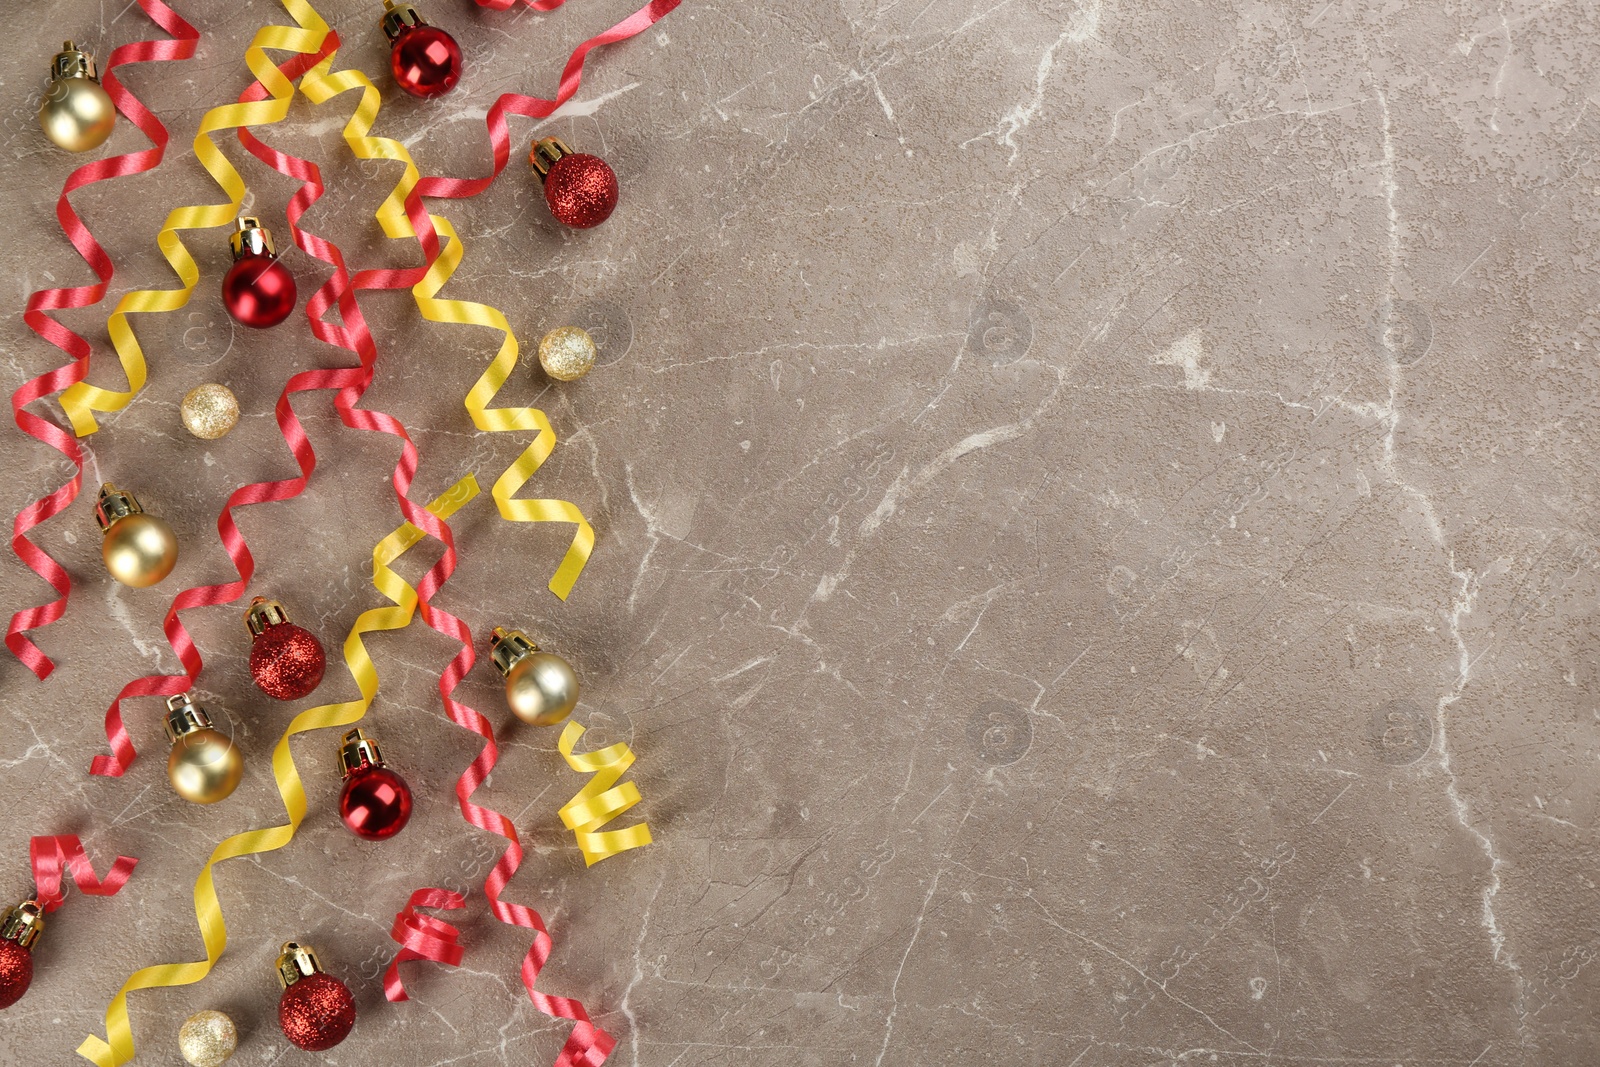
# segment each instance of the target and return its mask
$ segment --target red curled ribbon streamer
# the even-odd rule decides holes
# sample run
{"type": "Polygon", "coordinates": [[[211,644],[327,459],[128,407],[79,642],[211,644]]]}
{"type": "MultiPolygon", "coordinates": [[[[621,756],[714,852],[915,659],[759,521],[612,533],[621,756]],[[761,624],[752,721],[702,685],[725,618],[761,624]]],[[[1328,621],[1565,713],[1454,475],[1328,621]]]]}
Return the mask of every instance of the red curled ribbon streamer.
{"type": "MultiPolygon", "coordinates": [[[[682,0],[651,0],[646,5],[609,29],[583,42],[571,54],[563,70],[556,97],[551,100],[512,93],[502,94],[487,112],[486,125],[493,153],[493,171],[487,178],[469,179],[430,176],[422,178],[417,187],[417,193],[422,196],[452,199],[474,196],[488,188],[509,162],[510,140],[506,117],[510,113],[537,119],[547,118],[576,93],[581,84],[583,67],[588,53],[594,48],[619,42],[636,35],[653,25],[677,7],[682,0]]],[[[486,6],[503,8],[509,4],[491,0],[486,6]]]]}
{"type": "Polygon", "coordinates": [[[397,1002],[409,999],[399,974],[399,964],[416,960],[427,960],[449,966],[459,966],[463,956],[463,947],[458,943],[459,929],[439,919],[417,913],[416,908],[453,910],[465,907],[465,896],[448,890],[425,888],[413,892],[406,907],[396,915],[390,936],[403,947],[384,974],[383,985],[387,1000],[397,1002]]]}
{"type": "Polygon", "coordinates": [[[34,879],[36,899],[46,912],[54,911],[63,901],[62,889],[63,873],[68,870],[79,890],[87,895],[114,896],[127,882],[138,862],[135,857],[119,856],[103,879],[96,877],[79,838],[75,835],[35,836],[30,839],[30,858],[34,879]]]}
{"type": "MultiPolygon", "coordinates": [[[[287,398],[298,388],[328,388],[334,385],[304,385],[301,380],[311,376],[338,376],[339,371],[323,371],[293,376],[279,399],[274,412],[282,434],[301,472],[299,477],[272,482],[254,483],[234,490],[216,522],[225,551],[239,573],[238,581],[185,589],[174,598],[162,625],[168,641],[186,670],[182,675],[149,675],[125,685],[106,712],[105,727],[111,755],[96,755],[91,764],[91,775],[121,776],[138,755],[121,716],[122,700],[143,696],[172,696],[190,689],[204,664],[178,613],[189,608],[230,603],[242,596],[254,571],[254,559],[232,516],[233,508],[291,498],[302,492],[316,464],[316,456],[287,398]]],[[[298,54],[278,66],[280,71],[293,81],[337,47],[337,38],[330,33],[318,52],[298,54]]],[[[241,103],[265,99],[269,91],[257,80],[240,95],[241,103]]],[[[303,188],[295,200],[308,192],[303,188]]]]}
{"type": "Polygon", "coordinates": [[[38,335],[70,356],[72,361],[23,384],[10,398],[16,423],[21,430],[62,453],[77,469],[71,481],[25,508],[14,518],[12,547],[20,559],[56,590],[56,600],[17,612],[11,618],[5,637],[6,646],[42,681],[56,666],[25,633],[55,622],[64,614],[72,582],[66,570],[27,537],[29,531],[69,507],[80,492],[84,458],[74,435],[26,409],[27,405],[84,380],[92,346],[82,337],[50,317],[48,311],[87,307],[103,299],[114,273],[111,261],[68,201],[71,193],[96,182],[150,171],[159,166],[170,138],[165,127],[120,81],[115,70],[123,64],[187,59],[193,56],[200,33],[159,0],[138,0],[139,6],[174,39],[123,44],[109,55],[101,82],[117,109],[152,142],[152,147],[85,164],[69,174],[57,202],[57,217],[66,236],[100,280],[95,284],[35,291],[28,299],[23,319],[38,335]]]}

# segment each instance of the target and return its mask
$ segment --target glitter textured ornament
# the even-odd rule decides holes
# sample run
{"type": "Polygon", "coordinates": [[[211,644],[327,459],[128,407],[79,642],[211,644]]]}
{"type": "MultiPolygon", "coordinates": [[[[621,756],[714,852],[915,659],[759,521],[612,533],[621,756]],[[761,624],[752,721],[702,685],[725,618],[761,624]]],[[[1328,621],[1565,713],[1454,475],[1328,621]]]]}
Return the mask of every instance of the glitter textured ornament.
{"type": "Polygon", "coordinates": [[[232,793],[242,779],[243,755],[229,738],[212,728],[212,721],[204,708],[192,702],[190,695],[185,693],[168,698],[164,728],[172,745],[168,766],[169,778],[176,792],[185,799],[198,804],[210,804],[224,799],[232,793]]]}
{"type": "Polygon", "coordinates": [[[335,1047],[347,1037],[354,1024],[356,1015],[353,997],[347,987],[339,980],[324,973],[312,947],[289,941],[283,945],[277,963],[278,978],[283,991],[279,1006],[279,1023],[286,1037],[301,1050],[322,1051],[335,1047]]]}
{"type": "Polygon", "coordinates": [[[509,706],[520,719],[533,725],[553,725],[565,719],[576,706],[579,696],[579,682],[571,665],[561,657],[543,651],[521,631],[494,627],[490,644],[490,660],[505,680],[505,692],[509,706]]]}
{"type": "Polygon", "coordinates": [[[340,762],[345,781],[339,801],[340,816],[347,827],[358,836],[368,840],[385,840],[399,833],[409,821],[413,805],[412,792],[403,778],[385,765],[375,739],[366,737],[359,728],[346,733],[341,740],[340,762]]]}
{"type": "Polygon", "coordinates": [[[172,571],[178,559],[178,545],[172,528],[162,519],[146,514],[133,494],[119,490],[110,482],[101,486],[96,508],[96,519],[103,532],[102,556],[107,569],[117,581],[134,588],[145,588],[158,583],[172,571]]]}
{"type": "Polygon", "coordinates": [[[249,657],[249,669],[256,686],[266,695],[282,700],[296,700],[309,695],[321,683],[326,667],[326,652],[315,635],[290,621],[282,603],[258,596],[253,598],[245,617],[246,626],[254,637],[249,657]]]}
{"type": "Polygon", "coordinates": [[[236,397],[228,388],[219,384],[210,383],[195,386],[181,400],[180,411],[185,428],[194,436],[203,440],[217,440],[232,430],[237,423],[240,411],[236,397]]]}
{"type": "Polygon", "coordinates": [[[565,326],[549,331],[541,340],[538,347],[538,355],[541,366],[550,377],[563,381],[573,381],[586,375],[594,367],[597,357],[597,349],[590,335],[580,327],[565,326]]]}
{"type": "Polygon", "coordinates": [[[35,900],[27,900],[11,910],[0,923],[0,1009],[8,1008],[24,995],[31,984],[33,972],[32,946],[44,929],[42,909],[35,900]]]}
{"type": "Polygon", "coordinates": [[[69,151],[80,152],[94,149],[105,142],[115,126],[116,108],[105,89],[100,85],[94,59],[67,40],[52,62],[51,83],[41,103],[39,114],[41,127],[52,142],[69,151]]]}
{"type": "Polygon", "coordinates": [[[397,0],[385,0],[386,10],[380,24],[391,45],[390,65],[397,84],[407,93],[420,98],[429,98],[447,93],[458,83],[462,70],[462,54],[459,46],[450,34],[427,23],[412,5],[397,0]]]}
{"type": "Polygon", "coordinates": [[[242,325],[253,328],[268,328],[283,322],[293,310],[297,301],[297,288],[292,274],[277,258],[270,233],[255,217],[241,217],[237,222],[236,232],[229,237],[235,261],[222,280],[223,303],[231,317],[242,325]]]}
{"type": "Polygon", "coordinates": [[[584,229],[599,225],[610,216],[618,203],[619,189],[616,175],[606,162],[593,154],[575,153],[556,137],[548,137],[535,142],[528,159],[543,183],[547,204],[556,219],[570,227],[584,229]]]}
{"type": "Polygon", "coordinates": [[[187,1018],[179,1029],[178,1042],[181,1055],[193,1067],[218,1067],[231,1057],[236,1049],[238,1040],[236,1026],[227,1014],[215,1010],[203,1010],[187,1018]]]}

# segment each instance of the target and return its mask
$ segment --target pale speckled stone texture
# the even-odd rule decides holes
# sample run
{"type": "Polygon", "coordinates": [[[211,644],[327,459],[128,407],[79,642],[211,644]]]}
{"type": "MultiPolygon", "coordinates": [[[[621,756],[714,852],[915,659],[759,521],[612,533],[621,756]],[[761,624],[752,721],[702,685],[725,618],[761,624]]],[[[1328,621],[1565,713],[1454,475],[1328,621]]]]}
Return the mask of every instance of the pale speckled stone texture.
{"type": "MultiPolygon", "coordinates": [[[[600,230],[564,233],[549,220],[524,162],[531,125],[516,121],[513,165],[488,195],[440,206],[470,244],[452,289],[504,307],[525,346],[508,398],[544,406],[562,439],[535,488],[579,502],[599,533],[595,559],[565,606],[542,589],[569,531],[502,523],[485,495],[455,522],[464,562],[438,601],[471,625],[523,624],[579,666],[594,741],[630,740],[655,845],[586,871],[555,810],[581,783],[558,759],[553,730],[505,728],[503,764],[481,799],[513,816],[531,848],[509,896],[541,908],[558,942],[543,988],[580,997],[621,1042],[616,1065],[1494,1066],[1590,1065],[1600,1044],[1596,846],[1597,646],[1595,237],[1600,233],[1595,4],[1554,2],[930,0],[770,6],[714,0],[596,59],[573,114],[542,126],[614,163],[623,205],[600,230]],[[531,358],[540,333],[573,320],[605,325],[603,364],[587,381],[553,388],[531,358]]],[[[211,811],[178,802],[164,780],[156,700],[128,708],[142,757],[122,780],[88,779],[105,705],[123,681],[175,665],[159,623],[179,587],[231,577],[213,523],[232,487],[293,472],[269,409],[293,369],[347,362],[295,321],[265,335],[230,329],[215,294],[227,250],[221,230],[191,239],[205,278],[187,310],[136,323],[153,363],[149,389],[91,441],[99,468],[177,524],[186,552],[175,578],[153,592],[115,589],[99,566],[88,498],[41,532],[77,581],[67,620],[38,636],[62,667],[46,685],[4,661],[2,883],[23,893],[27,834],[77,830],[102,864],[120,850],[143,858],[129,891],[112,901],[73,898],[52,924],[29,999],[3,1015],[0,1063],[64,1064],[134,966],[198,956],[188,893],[202,856],[222,835],[278,818],[267,753],[291,713],[248,686],[240,605],[186,616],[208,663],[199,688],[250,754],[246,784],[211,811]],[[247,413],[235,434],[205,445],[181,431],[177,401],[205,379],[231,384],[247,413]]],[[[351,1039],[319,1061],[349,1067],[548,1063],[563,1036],[522,997],[513,969],[529,938],[489,920],[477,890],[498,843],[460,822],[449,789],[478,746],[442,716],[435,681],[455,646],[420,626],[370,641],[384,684],[370,722],[421,797],[414,826],[386,845],[357,844],[335,821],[334,737],[296,742],[312,812],[290,848],[219,868],[231,947],[204,984],[132,998],[142,1062],[172,1063],[181,1018],[217,1006],[241,1025],[240,1064],[309,1063],[276,1033],[271,962],[281,939],[308,937],[357,992],[362,1016],[351,1039]],[[411,1004],[382,1001],[391,916],[424,883],[474,890],[464,967],[410,966],[411,1004]]],[[[333,646],[377,596],[367,583],[370,547],[399,520],[387,483],[393,440],[340,427],[321,393],[299,402],[321,462],[304,497],[240,514],[260,566],[252,591],[277,595],[333,646]]],[[[105,53],[149,27],[129,4],[35,0],[8,17],[4,151],[7,390],[56,359],[14,314],[35,286],[90,278],[54,227],[53,198],[72,162],[46,145],[30,117],[50,53],[67,33],[105,53]]],[[[174,129],[174,150],[156,174],[99,185],[76,201],[118,264],[113,294],[171,282],[152,237],[169,207],[216,198],[188,147],[203,111],[244,88],[243,46],[273,3],[178,3],[207,33],[194,62],[128,70],[126,80],[174,129]]],[[[407,140],[426,172],[483,173],[482,112],[501,90],[552,92],[566,50],[633,6],[590,0],[544,16],[434,0],[424,10],[461,39],[470,67],[456,93],[430,104],[387,91],[378,130],[407,140]]],[[[487,486],[527,438],[474,433],[460,401],[495,349],[491,331],[423,323],[405,293],[363,297],[383,354],[366,406],[402,417],[423,450],[418,500],[474,469],[487,486]]],[[[307,219],[361,266],[413,264],[416,246],[383,240],[370,218],[399,169],[352,162],[338,134],[352,99],[300,102],[266,139],[321,163],[330,192],[307,219]]],[[[62,463],[13,433],[0,498],[6,515],[63,481],[62,463]]],[[[382,72],[375,3],[327,0],[349,63],[382,72]]],[[[271,226],[294,186],[230,146],[271,226]]],[[[511,717],[483,664],[461,693],[503,727],[511,717]]],[[[8,612],[46,592],[14,558],[0,572],[8,612]]],[[[309,293],[323,271],[293,249],[285,257],[309,293]]],[[[65,318],[103,342],[106,306],[65,318]]],[[[317,697],[354,695],[337,665],[317,697]]],[[[91,378],[121,382],[100,346],[91,378]]]]}

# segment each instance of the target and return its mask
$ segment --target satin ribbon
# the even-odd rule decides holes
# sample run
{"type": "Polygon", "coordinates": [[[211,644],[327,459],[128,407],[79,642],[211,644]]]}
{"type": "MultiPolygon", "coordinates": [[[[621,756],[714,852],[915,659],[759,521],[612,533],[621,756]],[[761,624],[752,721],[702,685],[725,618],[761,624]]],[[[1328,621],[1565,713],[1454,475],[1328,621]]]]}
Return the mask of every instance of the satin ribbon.
{"type": "Polygon", "coordinates": [[[232,225],[246,192],[245,182],[210,136],[220,130],[275,123],[286,117],[294,90],[292,82],[264,53],[268,49],[306,54],[318,52],[328,31],[325,23],[317,27],[297,18],[300,27],[262,26],[246,52],[246,63],[268,98],[223,105],[206,112],[193,143],[196,157],[230,200],[223,204],[182,206],[171,211],[157,236],[157,245],[182,284],[178,289],[134,291],[122,297],[106,324],[129,386],[126,392],[75,382],[62,393],[61,402],[79,438],[96,432],[98,424],[93,413],[122,411],[143,387],[148,373],[144,354],[126,316],[174,311],[186,305],[199,279],[199,269],[178,235],[182,231],[232,225]]]}
{"type": "MultiPolygon", "coordinates": [[[[293,718],[275,746],[272,761],[274,779],[289,819],[285,824],[233,835],[216,846],[198,877],[193,894],[197,921],[208,957],[203,961],[145,967],[131,975],[106,1008],[107,1041],[90,1034],[76,1050],[99,1067],[115,1067],[132,1059],[135,1052],[126,1004],[127,994],[136,990],[193,984],[206,976],[226,948],[227,934],[214,881],[213,866],[227,859],[275,850],[289,843],[304,819],[308,802],[289,747],[292,736],[309,731],[348,726],[362,719],[378,692],[378,674],[361,638],[368,633],[402,629],[409,624],[418,606],[417,592],[389,567],[397,558],[427,535],[409,522],[383,539],[373,551],[374,585],[394,606],[369,609],[359,616],[342,646],[346,665],[361,694],[359,699],[312,708],[293,718]]],[[[479,494],[477,481],[469,474],[428,506],[429,513],[446,518],[479,494]]]]}
{"type": "Polygon", "coordinates": [[[71,357],[71,361],[23,384],[11,397],[14,420],[21,430],[65,455],[77,471],[69,482],[25,508],[14,517],[12,548],[24,563],[53,587],[58,596],[52,601],[14,613],[4,636],[7,647],[42,681],[54,670],[54,663],[25,633],[52,624],[64,615],[71,586],[70,575],[57,561],[26,536],[30,530],[69,507],[80,492],[84,462],[75,437],[49,420],[26,410],[26,405],[83,381],[92,349],[88,341],[46,314],[50,311],[88,307],[103,299],[114,273],[113,263],[69,202],[71,193],[97,182],[154,170],[161,162],[170,138],[164,125],[121,83],[116,71],[122,64],[187,59],[193,56],[200,33],[159,0],[137,0],[141,9],[174,39],[145,41],[119,46],[109,56],[100,81],[117,109],[152,142],[152,147],[84,164],[70,173],[57,200],[56,214],[65,235],[99,279],[96,284],[39,290],[30,295],[23,319],[38,335],[71,357]]]}
{"type": "MultiPolygon", "coordinates": [[[[419,182],[417,191],[421,196],[450,199],[471,197],[487,189],[503,170],[509,160],[510,140],[506,117],[510,113],[536,119],[547,118],[576,93],[581,84],[583,67],[588,53],[595,48],[619,42],[643,32],[677,7],[682,0],[652,0],[614,26],[583,42],[573,51],[564,67],[554,100],[509,93],[498,98],[486,114],[486,126],[493,158],[492,172],[487,178],[473,179],[429,176],[419,182]]],[[[491,6],[500,6],[501,0],[492,0],[491,6]]]]}
{"type": "Polygon", "coordinates": [[[416,908],[451,910],[465,908],[465,897],[461,894],[441,889],[425,888],[414,892],[403,910],[396,915],[390,936],[403,947],[384,974],[383,983],[386,999],[392,1002],[409,1000],[399,973],[400,963],[418,960],[427,960],[449,966],[458,966],[463,958],[463,949],[458,940],[459,930],[455,926],[434,917],[420,914],[416,908]]]}
{"type": "Polygon", "coordinates": [[[599,831],[601,826],[635,806],[642,799],[633,781],[615,785],[633,764],[635,757],[627,743],[616,743],[588,754],[574,754],[574,748],[586,730],[575,721],[568,721],[558,741],[558,749],[572,770],[595,775],[559,812],[563,824],[573,831],[587,867],[624,851],[651,844],[652,837],[647,824],[642,823],[619,830],[599,831]]]}
{"type": "Polygon", "coordinates": [[[434,322],[483,326],[500,331],[504,337],[495,358],[470,391],[464,403],[477,429],[489,432],[537,431],[535,438],[493,485],[492,496],[503,519],[519,522],[563,522],[577,527],[562,561],[548,583],[549,590],[565,601],[592,552],[595,539],[592,528],[576,505],[560,499],[512,499],[527,484],[553,450],[558,440],[544,412],[534,407],[489,409],[489,404],[517,366],[520,348],[509,323],[499,310],[481,303],[435,297],[461,261],[465,247],[446,219],[434,217],[437,233],[449,242],[413,291],[422,316],[434,322]]]}
{"type": "MultiPolygon", "coordinates": [[[[124,699],[145,696],[172,696],[190,689],[204,664],[178,613],[194,607],[231,603],[243,595],[253,574],[254,560],[231,514],[236,507],[292,498],[302,492],[316,464],[316,456],[288,398],[294,393],[310,389],[338,387],[345,383],[344,371],[308,371],[291,378],[277,402],[275,413],[279,428],[300,470],[299,477],[244,486],[232,492],[217,520],[217,529],[225,551],[239,575],[238,581],[185,589],[175,597],[162,623],[165,635],[184,668],[183,675],[148,675],[125,685],[105,713],[105,730],[111,754],[94,757],[90,774],[117,777],[124,773],[138,754],[122,719],[121,706],[124,699]]],[[[318,45],[309,53],[296,54],[273,71],[286,83],[301,74],[338,43],[334,36],[312,30],[318,45]]],[[[258,79],[240,95],[241,106],[251,106],[272,90],[258,79]]],[[[257,34],[257,42],[270,35],[264,30],[257,34]]]]}
{"type": "Polygon", "coordinates": [[[78,889],[87,895],[113,896],[126,884],[138,862],[135,857],[119,856],[103,879],[96,876],[80,840],[76,835],[51,835],[30,838],[30,861],[33,875],[35,898],[45,912],[54,912],[63,902],[62,886],[64,873],[69,872],[78,889]]]}

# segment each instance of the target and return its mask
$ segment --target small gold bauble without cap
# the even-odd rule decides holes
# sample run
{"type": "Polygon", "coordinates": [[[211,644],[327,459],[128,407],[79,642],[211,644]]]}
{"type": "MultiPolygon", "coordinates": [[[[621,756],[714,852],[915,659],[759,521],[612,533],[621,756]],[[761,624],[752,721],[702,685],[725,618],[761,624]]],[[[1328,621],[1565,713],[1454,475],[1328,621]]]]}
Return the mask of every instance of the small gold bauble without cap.
{"type": "Polygon", "coordinates": [[[572,381],[584,376],[594,367],[597,357],[597,349],[590,335],[580,327],[562,326],[549,332],[541,339],[538,349],[540,364],[550,377],[563,381],[572,381]]]}
{"type": "Polygon", "coordinates": [[[235,1025],[227,1014],[215,1010],[203,1010],[190,1016],[180,1027],[178,1042],[181,1055],[193,1067],[219,1067],[232,1056],[237,1047],[238,1037],[235,1025]]]}
{"type": "Polygon", "coordinates": [[[195,437],[204,440],[216,440],[230,432],[238,422],[240,410],[236,397],[226,386],[207,382],[192,389],[181,399],[180,410],[182,420],[187,430],[195,437]]]}

